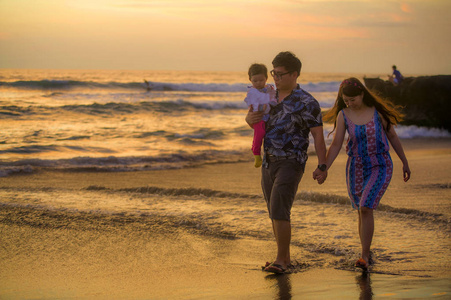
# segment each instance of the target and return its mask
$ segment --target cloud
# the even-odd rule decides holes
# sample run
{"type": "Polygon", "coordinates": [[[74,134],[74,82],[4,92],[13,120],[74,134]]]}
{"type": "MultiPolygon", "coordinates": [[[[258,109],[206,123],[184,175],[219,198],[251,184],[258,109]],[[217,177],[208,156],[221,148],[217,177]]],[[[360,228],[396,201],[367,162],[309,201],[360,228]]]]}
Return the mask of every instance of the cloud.
{"type": "Polygon", "coordinates": [[[400,6],[401,10],[406,13],[413,13],[413,9],[412,8],[409,4],[405,3],[401,3],[400,6]]]}
{"type": "Polygon", "coordinates": [[[151,0],[153,1],[145,0],[137,0],[131,1],[121,0],[114,3],[107,4],[116,7],[120,8],[159,9],[175,9],[180,10],[193,8],[198,9],[203,9],[213,7],[229,7],[220,2],[211,1],[207,0],[191,0],[187,1],[181,0],[151,0]]]}
{"type": "Polygon", "coordinates": [[[10,34],[9,34],[5,32],[0,32],[0,40],[6,40],[10,38],[10,34]]]}
{"type": "Polygon", "coordinates": [[[376,28],[382,28],[401,27],[406,27],[410,25],[408,21],[406,20],[396,20],[396,18],[392,19],[382,18],[383,19],[375,18],[366,18],[364,19],[357,19],[349,22],[348,25],[351,26],[367,27],[367,28],[371,27],[376,28]]]}

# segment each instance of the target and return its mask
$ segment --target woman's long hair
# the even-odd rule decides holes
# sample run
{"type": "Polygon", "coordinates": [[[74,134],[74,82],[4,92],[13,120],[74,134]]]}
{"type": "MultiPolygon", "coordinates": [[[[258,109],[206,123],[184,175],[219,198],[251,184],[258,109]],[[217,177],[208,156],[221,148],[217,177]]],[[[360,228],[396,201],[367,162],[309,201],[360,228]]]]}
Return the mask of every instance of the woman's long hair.
{"type": "Polygon", "coordinates": [[[390,101],[377,96],[368,90],[357,78],[352,77],[344,80],[340,85],[336,101],[334,105],[324,116],[324,121],[334,122],[334,128],[330,134],[336,129],[336,122],[338,114],[342,109],[346,108],[346,105],[343,99],[343,95],[350,97],[354,97],[360,95],[363,91],[363,103],[370,107],[374,106],[377,110],[387,122],[386,132],[390,130],[391,125],[395,125],[401,121],[403,116],[399,111],[401,107],[394,104],[390,101]]]}

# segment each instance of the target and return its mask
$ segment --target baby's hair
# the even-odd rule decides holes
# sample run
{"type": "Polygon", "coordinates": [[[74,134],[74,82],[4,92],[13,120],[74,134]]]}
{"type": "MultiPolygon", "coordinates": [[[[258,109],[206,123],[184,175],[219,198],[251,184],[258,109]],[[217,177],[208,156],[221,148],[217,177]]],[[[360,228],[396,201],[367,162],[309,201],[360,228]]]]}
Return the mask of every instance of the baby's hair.
{"type": "Polygon", "coordinates": [[[365,87],[357,78],[353,77],[346,79],[341,83],[334,106],[324,115],[324,120],[334,122],[334,128],[330,134],[336,129],[336,122],[338,114],[342,109],[346,108],[346,105],[343,99],[343,95],[350,97],[354,97],[363,93],[363,102],[370,107],[375,107],[378,113],[380,113],[387,123],[387,127],[384,129],[388,132],[391,126],[395,125],[401,121],[403,116],[399,111],[401,107],[394,104],[390,101],[374,94],[365,87]]]}
{"type": "Polygon", "coordinates": [[[268,74],[267,67],[263,64],[262,64],[255,63],[250,66],[248,71],[249,79],[250,80],[252,76],[262,74],[267,78],[268,78],[268,74]]]}

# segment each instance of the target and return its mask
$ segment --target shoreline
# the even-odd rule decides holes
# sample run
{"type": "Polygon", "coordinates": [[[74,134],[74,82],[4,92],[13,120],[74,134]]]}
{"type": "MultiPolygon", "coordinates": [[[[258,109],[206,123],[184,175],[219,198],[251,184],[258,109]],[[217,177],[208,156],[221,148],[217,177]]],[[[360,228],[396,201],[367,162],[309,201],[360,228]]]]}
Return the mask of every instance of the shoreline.
{"type": "MultiPolygon", "coordinates": [[[[100,172],[82,171],[72,172],[47,169],[41,169],[30,174],[24,173],[14,174],[0,179],[0,188],[31,188],[44,189],[59,188],[79,190],[93,188],[118,190],[123,189],[137,189],[149,187],[167,189],[204,189],[213,191],[257,196],[262,197],[260,182],[260,168],[254,168],[250,159],[249,162],[240,162],[208,164],[188,168],[122,172],[100,172]]],[[[394,165],[394,171],[391,183],[381,203],[397,208],[409,208],[413,203],[426,212],[444,214],[451,219],[451,194],[449,190],[451,183],[450,179],[447,175],[451,166],[451,138],[443,139],[422,139],[401,140],[413,174],[409,183],[404,183],[402,176],[402,165],[392,148],[390,152],[394,165]],[[429,203],[418,198],[418,193],[430,194],[434,203],[429,203]]],[[[347,156],[343,147],[328,174],[328,178],[322,186],[312,179],[312,174],[316,167],[316,155],[309,155],[304,174],[297,193],[306,192],[348,197],[345,176],[345,168],[347,156]]]]}

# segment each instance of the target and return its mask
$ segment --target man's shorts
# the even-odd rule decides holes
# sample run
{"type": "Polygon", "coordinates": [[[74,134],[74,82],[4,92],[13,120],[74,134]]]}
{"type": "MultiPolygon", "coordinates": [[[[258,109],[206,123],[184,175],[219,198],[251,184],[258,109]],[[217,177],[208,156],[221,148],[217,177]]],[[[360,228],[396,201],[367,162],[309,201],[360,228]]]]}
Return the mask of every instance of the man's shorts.
{"type": "Polygon", "coordinates": [[[286,159],[282,160],[270,162],[267,168],[262,167],[262,178],[261,183],[270,218],[277,220],[290,220],[291,210],[298,187],[299,184],[304,172],[305,164],[301,164],[295,159],[286,159]]]}

